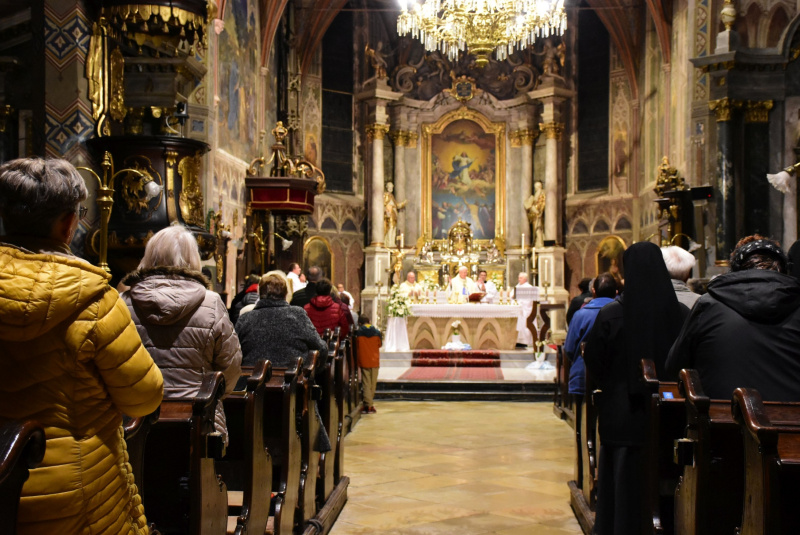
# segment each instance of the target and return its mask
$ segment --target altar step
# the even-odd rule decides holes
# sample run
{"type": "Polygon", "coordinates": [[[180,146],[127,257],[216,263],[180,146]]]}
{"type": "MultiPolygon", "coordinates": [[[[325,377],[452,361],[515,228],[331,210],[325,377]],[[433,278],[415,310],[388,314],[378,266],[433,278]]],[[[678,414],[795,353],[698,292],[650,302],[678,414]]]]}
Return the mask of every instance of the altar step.
{"type": "Polygon", "coordinates": [[[550,382],[494,381],[480,381],[470,380],[460,381],[400,380],[378,381],[375,399],[406,400],[454,401],[543,401],[552,402],[556,384],[550,382]]]}

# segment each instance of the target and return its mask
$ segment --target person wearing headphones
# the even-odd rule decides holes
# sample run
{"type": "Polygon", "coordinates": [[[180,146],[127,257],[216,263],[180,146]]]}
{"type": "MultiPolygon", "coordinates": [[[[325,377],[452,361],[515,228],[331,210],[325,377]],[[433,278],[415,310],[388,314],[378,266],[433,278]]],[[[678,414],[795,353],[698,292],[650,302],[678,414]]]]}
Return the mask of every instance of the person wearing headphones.
{"type": "Polygon", "coordinates": [[[765,401],[800,401],[800,281],[789,275],[789,259],[777,243],[758,234],[741,239],[730,257],[731,272],[715,277],[708,285],[708,292],[697,301],[668,355],[666,368],[669,375],[677,375],[680,369],[689,368],[698,370],[705,395],[713,399],[731,399],[734,389],[744,387],[757,389],[765,401]]]}

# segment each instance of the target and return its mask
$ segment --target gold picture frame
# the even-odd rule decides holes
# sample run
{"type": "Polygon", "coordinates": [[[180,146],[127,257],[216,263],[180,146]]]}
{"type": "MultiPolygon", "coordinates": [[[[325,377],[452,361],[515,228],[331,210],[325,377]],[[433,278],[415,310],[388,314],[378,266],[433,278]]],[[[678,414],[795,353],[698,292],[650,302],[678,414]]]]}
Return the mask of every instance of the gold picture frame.
{"type": "Polygon", "coordinates": [[[624,268],[622,260],[623,254],[627,247],[624,240],[620,237],[616,235],[608,235],[599,242],[596,254],[596,276],[609,271],[615,278],[624,279],[624,268]]]}
{"type": "MultiPolygon", "coordinates": [[[[470,121],[477,124],[484,136],[488,135],[494,138],[494,186],[493,190],[494,202],[494,236],[476,232],[476,224],[471,225],[476,237],[473,242],[477,249],[489,246],[494,239],[505,237],[505,210],[506,206],[505,189],[505,154],[506,148],[505,141],[506,123],[494,123],[477,111],[463,107],[446,114],[434,123],[422,123],[422,173],[421,177],[422,205],[421,215],[423,232],[441,246],[447,240],[434,234],[433,212],[433,187],[434,155],[441,163],[441,157],[432,153],[437,140],[436,136],[441,136],[449,126],[458,121],[470,121]]],[[[471,208],[465,199],[464,204],[469,211],[464,219],[469,220],[474,217],[475,205],[479,205],[478,200],[471,208]]],[[[437,233],[446,235],[448,228],[437,228],[437,233]]],[[[440,163],[438,171],[441,175],[441,167],[448,165],[440,163]]],[[[492,190],[484,190],[484,194],[492,190]]],[[[487,181],[481,181],[484,186],[487,181]]]]}
{"type": "Polygon", "coordinates": [[[314,265],[323,269],[323,276],[334,282],[335,273],[334,256],[330,242],[327,238],[320,236],[311,236],[304,242],[303,249],[303,265],[305,270],[314,265]]]}

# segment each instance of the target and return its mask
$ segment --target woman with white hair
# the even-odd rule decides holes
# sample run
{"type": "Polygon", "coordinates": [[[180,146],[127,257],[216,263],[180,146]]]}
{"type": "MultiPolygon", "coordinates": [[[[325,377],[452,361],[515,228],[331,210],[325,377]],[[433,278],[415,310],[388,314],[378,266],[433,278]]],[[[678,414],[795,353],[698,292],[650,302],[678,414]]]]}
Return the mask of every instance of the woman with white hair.
{"type": "MultiPolygon", "coordinates": [[[[198,394],[204,373],[218,371],[225,375],[226,395],[233,390],[240,375],[242,356],[239,341],[231,323],[226,308],[218,294],[207,289],[208,281],[201,271],[199,251],[195,237],[183,226],[175,225],[159,231],[148,241],[144,256],[137,269],[122,280],[131,288],[121,295],[129,309],[144,344],[163,373],[166,398],[192,398],[198,394]]],[[[227,430],[221,400],[216,408],[216,430],[223,434],[227,444],[227,430]]]]}
{"type": "Polygon", "coordinates": [[[661,247],[661,253],[670,276],[672,284],[679,302],[691,309],[700,297],[700,295],[693,292],[686,284],[696,263],[695,257],[683,248],[676,246],[661,247]]]}
{"type": "Polygon", "coordinates": [[[157,410],[162,398],[162,376],[141,341],[127,309],[116,290],[108,285],[109,274],[72,254],[69,244],[81,218],[85,216],[86,185],[73,166],[65,160],[29,158],[8,161],[0,167],[0,217],[5,234],[0,239],[0,370],[0,420],[37,420],[45,428],[46,448],[42,465],[32,470],[22,489],[16,528],[17,534],[108,534],[143,535],[149,533],[142,503],[132,474],[122,430],[122,413],[138,418],[157,410]]]}

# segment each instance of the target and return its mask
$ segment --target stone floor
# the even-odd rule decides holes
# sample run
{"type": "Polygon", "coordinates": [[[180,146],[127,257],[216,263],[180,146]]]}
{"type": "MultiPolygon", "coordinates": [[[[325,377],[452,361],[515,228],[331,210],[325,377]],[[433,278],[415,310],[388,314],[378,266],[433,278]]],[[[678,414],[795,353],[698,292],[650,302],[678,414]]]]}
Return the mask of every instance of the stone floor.
{"type": "Polygon", "coordinates": [[[573,473],[572,429],[554,416],[551,403],[477,402],[426,402],[378,401],[376,414],[363,416],[346,441],[345,473],[350,476],[349,500],[332,530],[331,535],[393,534],[438,535],[452,534],[557,535],[582,533],[569,506],[568,482],[573,473]]]}

